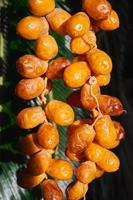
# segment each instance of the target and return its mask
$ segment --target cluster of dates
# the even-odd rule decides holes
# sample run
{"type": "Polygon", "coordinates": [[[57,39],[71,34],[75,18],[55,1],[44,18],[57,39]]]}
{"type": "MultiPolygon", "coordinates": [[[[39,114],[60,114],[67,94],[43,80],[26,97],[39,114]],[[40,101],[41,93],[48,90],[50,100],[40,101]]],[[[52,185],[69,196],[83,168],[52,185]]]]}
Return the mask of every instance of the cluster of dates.
{"type": "Polygon", "coordinates": [[[66,11],[60,8],[55,8],[55,0],[28,0],[29,9],[33,15],[25,17],[18,22],[17,29],[17,33],[22,37],[29,40],[35,40],[35,55],[28,54],[19,58],[16,65],[18,73],[24,78],[16,86],[15,92],[18,97],[25,100],[30,100],[37,97],[42,106],[30,107],[24,109],[17,114],[17,123],[20,128],[25,129],[31,129],[39,126],[37,132],[28,134],[19,141],[18,146],[20,152],[28,157],[26,168],[19,174],[18,181],[19,185],[24,188],[32,188],[41,183],[43,198],[47,200],[64,200],[63,194],[57,183],[53,180],[46,177],[49,176],[55,179],[64,181],[73,178],[74,172],[71,163],[63,159],[52,158],[59,142],[59,134],[56,125],[64,126],[68,126],[67,133],[67,145],[65,155],[72,161],[80,163],[76,170],[76,180],[69,185],[66,191],[68,200],[78,200],[84,197],[88,189],[88,184],[97,178],[102,176],[106,172],[116,172],[119,168],[120,162],[118,157],[110,150],[118,146],[125,133],[124,129],[120,123],[116,121],[112,121],[111,116],[120,116],[123,112],[123,106],[118,98],[101,94],[100,87],[108,85],[110,81],[110,74],[112,70],[112,62],[110,57],[103,51],[97,48],[95,32],[100,29],[105,30],[114,30],[119,27],[119,19],[117,13],[112,8],[108,1],[104,0],[83,0],[83,11],[77,13],[72,16],[66,11]],[[48,104],[45,97],[52,89],[52,79],[63,79],[66,86],[75,90],[67,97],[67,104],[58,100],[51,100],[48,104]],[[49,33],[49,28],[61,35],[69,35],[71,39],[70,42],[70,48],[73,53],[78,55],[72,60],[62,57],[57,58],[51,61],[58,53],[58,46],[55,39],[49,33]],[[74,122],[74,114],[72,106],[85,109],[91,113],[89,119],[81,119],[74,122]]]}

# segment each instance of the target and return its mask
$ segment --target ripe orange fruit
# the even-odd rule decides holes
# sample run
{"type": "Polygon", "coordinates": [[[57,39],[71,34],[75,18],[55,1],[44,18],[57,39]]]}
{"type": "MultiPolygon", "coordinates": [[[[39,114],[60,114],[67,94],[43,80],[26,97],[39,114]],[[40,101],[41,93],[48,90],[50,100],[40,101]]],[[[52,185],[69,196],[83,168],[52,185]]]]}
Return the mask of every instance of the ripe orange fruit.
{"type": "Polygon", "coordinates": [[[93,19],[98,20],[107,18],[110,14],[112,8],[111,7],[110,3],[106,0],[83,0],[83,10],[85,10],[89,16],[91,16],[93,19]]]}
{"type": "Polygon", "coordinates": [[[96,22],[96,25],[101,29],[107,31],[111,31],[116,29],[119,28],[120,23],[118,15],[114,10],[112,10],[108,18],[106,19],[100,20],[96,22]]]}
{"type": "Polygon", "coordinates": [[[63,78],[66,85],[71,88],[76,88],[80,87],[85,84],[85,82],[89,79],[91,71],[90,73],[90,70],[88,64],[85,62],[75,62],[73,63],[66,68],[65,67],[64,76],[63,78]]]}
{"type": "Polygon", "coordinates": [[[45,17],[41,17],[41,18],[33,16],[29,16],[25,17],[18,22],[16,30],[18,35],[19,34],[22,37],[28,40],[35,40],[39,38],[40,36],[44,34],[44,35],[48,33],[49,29],[49,26],[47,20],[46,21],[45,17]]]}
{"type": "Polygon", "coordinates": [[[50,164],[50,165],[47,169],[47,171],[46,171],[48,175],[49,175],[55,179],[62,180],[68,180],[72,178],[73,174],[73,168],[71,164],[67,161],[62,159],[53,159],[50,164]]]}
{"type": "Polygon", "coordinates": [[[57,129],[50,123],[45,123],[41,125],[38,130],[36,135],[37,141],[39,145],[46,149],[53,149],[58,145],[59,141],[59,134],[57,129]]]}
{"type": "Polygon", "coordinates": [[[20,80],[16,86],[15,90],[15,94],[20,98],[25,100],[29,100],[39,96],[40,95],[41,95],[45,88],[45,83],[43,78],[39,77],[38,78],[30,79],[22,79],[21,82],[20,80]]]}
{"type": "Polygon", "coordinates": [[[107,75],[97,75],[96,78],[99,85],[100,86],[106,86],[110,83],[111,77],[111,75],[109,74],[105,74],[107,75]]]}
{"type": "Polygon", "coordinates": [[[56,32],[61,35],[65,35],[66,33],[66,24],[68,20],[71,16],[68,12],[60,8],[55,8],[51,13],[46,16],[47,19],[49,24],[50,24],[50,27],[56,32]]]}
{"type": "Polygon", "coordinates": [[[53,58],[57,55],[58,51],[58,46],[55,39],[50,35],[44,35],[42,36],[36,41],[35,50],[36,55],[40,58],[44,60],[48,60],[53,58]]]}
{"type": "Polygon", "coordinates": [[[53,200],[51,199],[58,200],[62,200],[64,199],[63,194],[63,193],[57,183],[53,180],[47,179],[46,181],[45,179],[41,185],[41,189],[43,197],[45,200],[53,200]]]}
{"type": "Polygon", "coordinates": [[[45,113],[42,109],[41,107],[37,106],[36,107],[32,107],[26,108],[22,110],[18,113],[16,121],[17,121],[17,124],[20,128],[27,129],[33,128],[39,125],[44,122],[46,118],[45,113]]]}
{"type": "Polygon", "coordinates": [[[37,57],[33,55],[28,54],[23,56],[22,56],[18,59],[16,63],[17,71],[20,75],[26,78],[36,78],[42,75],[47,71],[48,67],[48,62],[40,59],[37,57]]]}
{"type": "Polygon", "coordinates": [[[38,16],[42,16],[46,15],[52,11],[53,9],[54,11],[55,5],[55,0],[28,0],[28,5],[30,10],[33,15],[38,16]]]}
{"type": "Polygon", "coordinates": [[[68,35],[73,38],[74,37],[78,37],[82,36],[87,33],[88,30],[89,32],[90,25],[90,21],[88,16],[83,12],[78,12],[69,19],[66,24],[66,30],[68,35]]]}
{"type": "Polygon", "coordinates": [[[70,200],[78,200],[83,198],[87,192],[88,190],[88,184],[81,183],[80,181],[76,181],[72,183],[68,186],[66,193],[67,193],[67,199],[70,200]]]}
{"type": "Polygon", "coordinates": [[[109,74],[112,70],[112,61],[108,54],[107,55],[104,51],[97,49],[93,49],[93,50],[86,54],[86,58],[92,71],[95,75],[104,75],[109,74]]]}
{"type": "Polygon", "coordinates": [[[45,109],[46,115],[48,118],[50,120],[54,122],[59,125],[63,126],[67,126],[71,124],[74,120],[74,113],[72,108],[67,104],[63,102],[57,100],[53,100],[51,101],[46,105],[45,109]]]}

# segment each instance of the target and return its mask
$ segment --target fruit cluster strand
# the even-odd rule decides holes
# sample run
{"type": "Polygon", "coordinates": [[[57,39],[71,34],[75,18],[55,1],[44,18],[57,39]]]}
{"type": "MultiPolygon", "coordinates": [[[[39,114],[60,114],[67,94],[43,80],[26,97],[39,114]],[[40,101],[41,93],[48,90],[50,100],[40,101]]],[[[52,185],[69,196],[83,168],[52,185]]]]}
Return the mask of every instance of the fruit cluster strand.
{"type": "Polygon", "coordinates": [[[28,6],[32,15],[25,17],[19,21],[16,28],[19,35],[25,39],[30,40],[35,40],[34,55],[29,54],[21,56],[16,63],[18,73],[24,78],[18,82],[15,91],[16,95],[20,98],[26,100],[37,98],[42,106],[28,107],[20,111],[17,116],[17,125],[23,129],[32,129],[37,127],[37,132],[28,134],[18,142],[18,149],[23,155],[28,156],[26,167],[20,173],[18,177],[18,183],[21,187],[30,189],[40,184],[43,198],[46,200],[64,200],[63,193],[55,180],[59,180],[63,181],[72,179],[74,175],[74,171],[71,162],[60,158],[54,158],[53,156],[59,143],[59,134],[56,125],[63,126],[68,126],[67,133],[67,144],[65,154],[70,161],[77,162],[78,166],[75,173],[75,179],[66,189],[67,200],[79,200],[85,197],[88,190],[88,185],[95,179],[100,177],[107,172],[111,173],[117,171],[120,165],[119,159],[111,150],[119,145],[125,134],[123,126],[119,122],[111,120],[111,117],[121,115],[124,111],[121,101],[115,97],[101,94],[100,87],[107,86],[110,82],[113,63],[110,56],[105,52],[97,48],[96,33],[100,30],[109,31],[116,30],[119,26],[119,17],[107,0],[83,0],[82,5],[82,11],[72,15],[60,8],[55,8],[55,0],[28,0],[28,6]],[[67,98],[66,103],[58,100],[52,100],[47,103],[46,95],[50,93],[52,89],[52,79],[63,79],[66,86],[72,89],[72,93],[67,98]],[[73,60],[63,57],[56,57],[58,53],[58,46],[54,37],[49,34],[50,29],[63,36],[69,35],[70,39],[70,50],[75,56],[73,60]],[[75,115],[72,107],[79,108],[85,108],[88,112],[88,118],[74,121],[75,115]]]}

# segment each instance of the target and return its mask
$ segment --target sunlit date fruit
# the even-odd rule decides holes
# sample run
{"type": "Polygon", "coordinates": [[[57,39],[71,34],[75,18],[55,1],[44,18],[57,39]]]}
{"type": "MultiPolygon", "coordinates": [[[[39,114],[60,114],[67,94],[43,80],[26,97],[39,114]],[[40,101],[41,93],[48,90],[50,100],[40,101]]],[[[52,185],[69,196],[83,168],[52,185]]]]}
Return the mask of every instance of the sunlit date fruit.
{"type": "Polygon", "coordinates": [[[77,154],[70,151],[68,150],[70,149],[66,149],[65,151],[65,155],[71,160],[75,162],[77,162],[85,160],[85,157],[83,153],[81,153],[77,154]]]}
{"type": "Polygon", "coordinates": [[[90,161],[85,161],[87,162],[84,162],[80,164],[79,165],[77,168],[77,174],[76,176],[79,181],[85,184],[88,184],[92,182],[96,177],[96,169],[97,171],[96,166],[96,164],[94,162],[90,161]]]}
{"type": "Polygon", "coordinates": [[[81,101],[84,108],[88,110],[94,110],[92,109],[96,108],[97,104],[95,97],[98,98],[99,95],[100,97],[100,88],[98,84],[99,83],[96,83],[92,85],[91,85],[88,83],[87,83],[81,88],[80,97],[80,101],[81,101]]]}
{"type": "Polygon", "coordinates": [[[37,57],[33,55],[28,54],[23,56],[22,56],[18,59],[16,63],[17,71],[20,75],[26,78],[36,78],[42,75],[47,71],[48,67],[48,62],[40,59],[37,57]]]}
{"type": "Polygon", "coordinates": [[[47,34],[49,30],[49,26],[47,20],[46,21],[45,17],[41,17],[41,18],[33,16],[29,16],[25,17],[18,22],[16,30],[18,35],[19,34],[22,37],[28,40],[34,40],[38,39],[41,35],[43,35],[47,34]]]}
{"type": "Polygon", "coordinates": [[[31,189],[35,187],[41,183],[45,177],[45,174],[42,174],[37,176],[33,176],[30,174],[29,173],[27,169],[25,169],[19,173],[17,183],[18,181],[18,185],[23,188],[26,188],[31,189]]]}
{"type": "Polygon", "coordinates": [[[94,140],[95,134],[95,132],[92,126],[87,124],[84,124],[72,130],[70,129],[68,129],[67,138],[67,146],[68,150],[74,153],[80,153],[84,151],[90,143],[94,140]]]}
{"type": "Polygon", "coordinates": [[[37,106],[38,107],[34,107],[26,108],[20,111],[17,116],[17,124],[20,128],[27,129],[33,128],[41,124],[45,121],[46,118],[45,113],[42,109],[41,107],[37,106]]]}
{"type": "Polygon", "coordinates": [[[57,33],[61,35],[65,35],[66,33],[66,24],[68,20],[71,16],[68,12],[60,8],[55,8],[51,13],[46,16],[47,19],[49,24],[50,24],[50,27],[57,33]]]}
{"type": "Polygon", "coordinates": [[[113,122],[110,117],[109,115],[104,115],[99,119],[98,119],[94,126],[95,132],[96,132],[95,141],[100,145],[108,149],[114,148],[114,143],[116,142],[117,138],[117,133],[114,126],[113,122]]]}
{"type": "Polygon", "coordinates": [[[109,55],[103,51],[98,49],[94,49],[90,51],[88,51],[90,52],[86,54],[86,58],[89,64],[90,68],[95,75],[105,75],[111,73],[112,69],[112,61],[109,55]]]}
{"type": "Polygon", "coordinates": [[[53,58],[57,55],[58,51],[58,46],[55,39],[50,35],[45,35],[41,36],[36,42],[35,47],[35,52],[38,57],[44,60],[48,60],[53,58]]]}
{"type": "Polygon", "coordinates": [[[29,134],[20,139],[20,140],[17,145],[17,149],[24,155],[32,155],[40,151],[41,151],[42,147],[37,144],[36,137],[36,133],[32,133],[34,134],[29,134]]]}
{"type": "Polygon", "coordinates": [[[44,90],[45,86],[44,79],[40,77],[32,79],[23,79],[17,83],[19,84],[16,85],[15,92],[16,96],[17,96],[22,99],[27,100],[29,100],[39,96],[40,95],[41,95],[44,90]]]}
{"type": "Polygon", "coordinates": [[[55,0],[28,0],[28,6],[30,10],[33,15],[41,17],[40,16],[48,15],[46,14],[50,13],[53,9],[54,11],[55,5],[55,0]]]}
{"type": "Polygon", "coordinates": [[[85,10],[89,16],[90,16],[94,19],[97,20],[104,19],[108,17],[109,17],[109,16],[111,12],[111,7],[110,3],[106,0],[83,0],[83,10],[85,10]]]}
{"type": "Polygon", "coordinates": [[[46,71],[46,76],[50,79],[58,79],[63,78],[63,75],[65,67],[66,67],[71,64],[71,61],[68,59],[64,57],[60,57],[56,59],[51,61],[48,66],[47,73],[46,71]]]}
{"type": "Polygon", "coordinates": [[[42,184],[41,182],[41,187],[42,195],[45,200],[54,200],[52,199],[57,200],[62,200],[64,199],[63,194],[63,193],[57,183],[53,180],[47,179],[48,180],[44,180],[42,184]]]}
{"type": "Polygon", "coordinates": [[[50,151],[44,150],[41,151],[31,156],[32,157],[28,160],[27,165],[27,169],[30,174],[35,176],[38,175],[45,173],[50,164],[51,158],[51,154],[48,152],[50,151]]]}
{"type": "Polygon", "coordinates": [[[107,31],[112,31],[118,28],[119,28],[120,23],[118,15],[113,9],[111,12],[111,13],[107,19],[100,20],[96,22],[97,26],[101,29],[107,31]]]}
{"type": "Polygon", "coordinates": [[[39,145],[46,149],[53,149],[58,145],[59,141],[59,134],[57,128],[56,128],[50,123],[45,123],[41,125],[38,130],[36,135],[37,141],[39,145]]]}
{"type": "Polygon", "coordinates": [[[73,38],[74,37],[79,37],[84,35],[89,30],[90,26],[90,20],[88,16],[87,17],[86,13],[82,12],[78,12],[69,19],[66,24],[66,30],[68,35],[73,38]]]}
{"type": "Polygon", "coordinates": [[[82,103],[80,99],[80,90],[75,90],[77,91],[73,91],[67,98],[67,103],[71,106],[72,106],[80,108],[82,107],[82,103]]]}
{"type": "Polygon", "coordinates": [[[85,53],[89,51],[94,48],[96,48],[96,37],[93,31],[89,31],[81,37],[77,37],[72,39],[70,45],[72,53],[78,54],[80,55],[85,53]]]}
{"type": "Polygon", "coordinates": [[[98,99],[100,109],[103,114],[106,114],[112,116],[120,116],[123,112],[124,109],[122,104],[120,100],[117,98],[112,96],[106,95],[100,95],[98,99]]]}
{"type": "Polygon", "coordinates": [[[103,171],[108,172],[114,172],[118,170],[120,165],[120,162],[118,157],[112,152],[99,145],[95,143],[93,143],[89,145],[85,151],[85,155],[87,160],[90,160],[96,163],[103,171]]]}
{"type": "Polygon", "coordinates": [[[111,77],[111,75],[109,74],[105,74],[107,75],[97,75],[96,78],[99,85],[100,86],[106,86],[110,83],[111,77]]]}
{"type": "Polygon", "coordinates": [[[78,88],[84,85],[87,80],[89,79],[91,72],[87,63],[85,62],[75,62],[73,63],[67,67],[66,67],[64,72],[64,76],[63,78],[66,85],[67,86],[71,88],[78,88]]]}
{"type": "Polygon", "coordinates": [[[88,190],[88,184],[81,183],[80,181],[76,181],[72,183],[68,186],[66,193],[67,195],[67,199],[70,200],[79,200],[83,198],[86,194],[88,190]]]}
{"type": "Polygon", "coordinates": [[[54,122],[59,125],[63,126],[67,126],[71,124],[74,120],[74,112],[72,108],[67,104],[61,101],[55,100],[50,101],[46,106],[45,109],[46,115],[48,118],[50,120],[54,122]]]}
{"type": "Polygon", "coordinates": [[[48,175],[49,175],[55,179],[61,180],[65,180],[63,181],[71,179],[73,175],[73,168],[71,164],[67,161],[62,159],[53,159],[50,164],[50,165],[46,171],[48,175]]]}

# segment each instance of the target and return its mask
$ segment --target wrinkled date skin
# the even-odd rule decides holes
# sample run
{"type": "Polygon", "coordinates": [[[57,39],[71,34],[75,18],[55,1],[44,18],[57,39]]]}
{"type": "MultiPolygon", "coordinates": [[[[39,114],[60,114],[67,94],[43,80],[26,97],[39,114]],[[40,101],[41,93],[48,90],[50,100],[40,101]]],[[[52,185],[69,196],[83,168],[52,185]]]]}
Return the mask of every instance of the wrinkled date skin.
{"type": "Polygon", "coordinates": [[[71,132],[71,129],[68,130],[67,137],[67,147],[69,151],[74,153],[78,154],[84,151],[87,146],[93,141],[95,136],[95,132],[92,126],[91,126],[87,124],[84,124],[80,126],[79,127],[74,129],[71,132]]]}
{"type": "Polygon", "coordinates": [[[53,159],[50,164],[50,165],[47,170],[47,172],[46,170],[47,174],[56,179],[61,180],[68,180],[72,178],[73,174],[73,168],[71,164],[67,161],[62,159],[53,159]]]}
{"type": "Polygon", "coordinates": [[[66,67],[71,64],[71,61],[69,59],[62,57],[60,57],[56,59],[51,61],[49,64],[47,72],[46,71],[46,76],[50,79],[58,79],[63,78],[63,75],[65,67],[66,67]]]}
{"type": "Polygon", "coordinates": [[[45,172],[49,166],[50,165],[51,157],[51,153],[50,155],[49,151],[45,150],[43,150],[33,155],[28,161],[27,165],[27,169],[30,174],[35,176],[45,173],[45,172]]]}
{"type": "Polygon", "coordinates": [[[122,114],[124,109],[123,110],[123,106],[119,99],[115,97],[106,95],[100,95],[98,100],[100,109],[103,114],[106,114],[112,116],[118,116],[122,114]]]}
{"type": "Polygon", "coordinates": [[[28,54],[23,56],[22,56],[18,59],[16,63],[17,71],[20,75],[26,78],[36,78],[43,75],[47,70],[48,66],[48,62],[38,58],[39,57],[37,57],[33,55],[28,54]]]}
{"type": "Polygon", "coordinates": [[[89,15],[94,19],[97,20],[99,20],[107,18],[110,14],[111,10],[111,6],[109,2],[105,0],[83,0],[83,8],[88,14],[89,15]]]}
{"type": "Polygon", "coordinates": [[[67,193],[67,199],[70,200],[79,200],[83,198],[87,192],[88,188],[88,184],[84,184],[79,181],[76,181],[72,183],[68,186],[66,193],[67,193]]]}
{"type": "Polygon", "coordinates": [[[46,180],[41,184],[41,189],[43,197],[45,200],[62,200],[64,199],[63,194],[63,193],[56,182],[53,180],[48,180],[50,179],[46,180]]]}
{"type": "Polygon", "coordinates": [[[45,113],[42,109],[41,107],[37,106],[38,107],[34,107],[26,108],[19,112],[17,116],[17,124],[20,128],[24,129],[28,129],[33,128],[44,122],[46,118],[45,117],[45,113]]]}
{"type": "Polygon", "coordinates": [[[25,100],[29,100],[39,96],[40,95],[41,95],[44,90],[45,86],[45,83],[43,78],[39,77],[38,78],[30,79],[23,79],[16,85],[15,92],[18,97],[25,100]]]}

